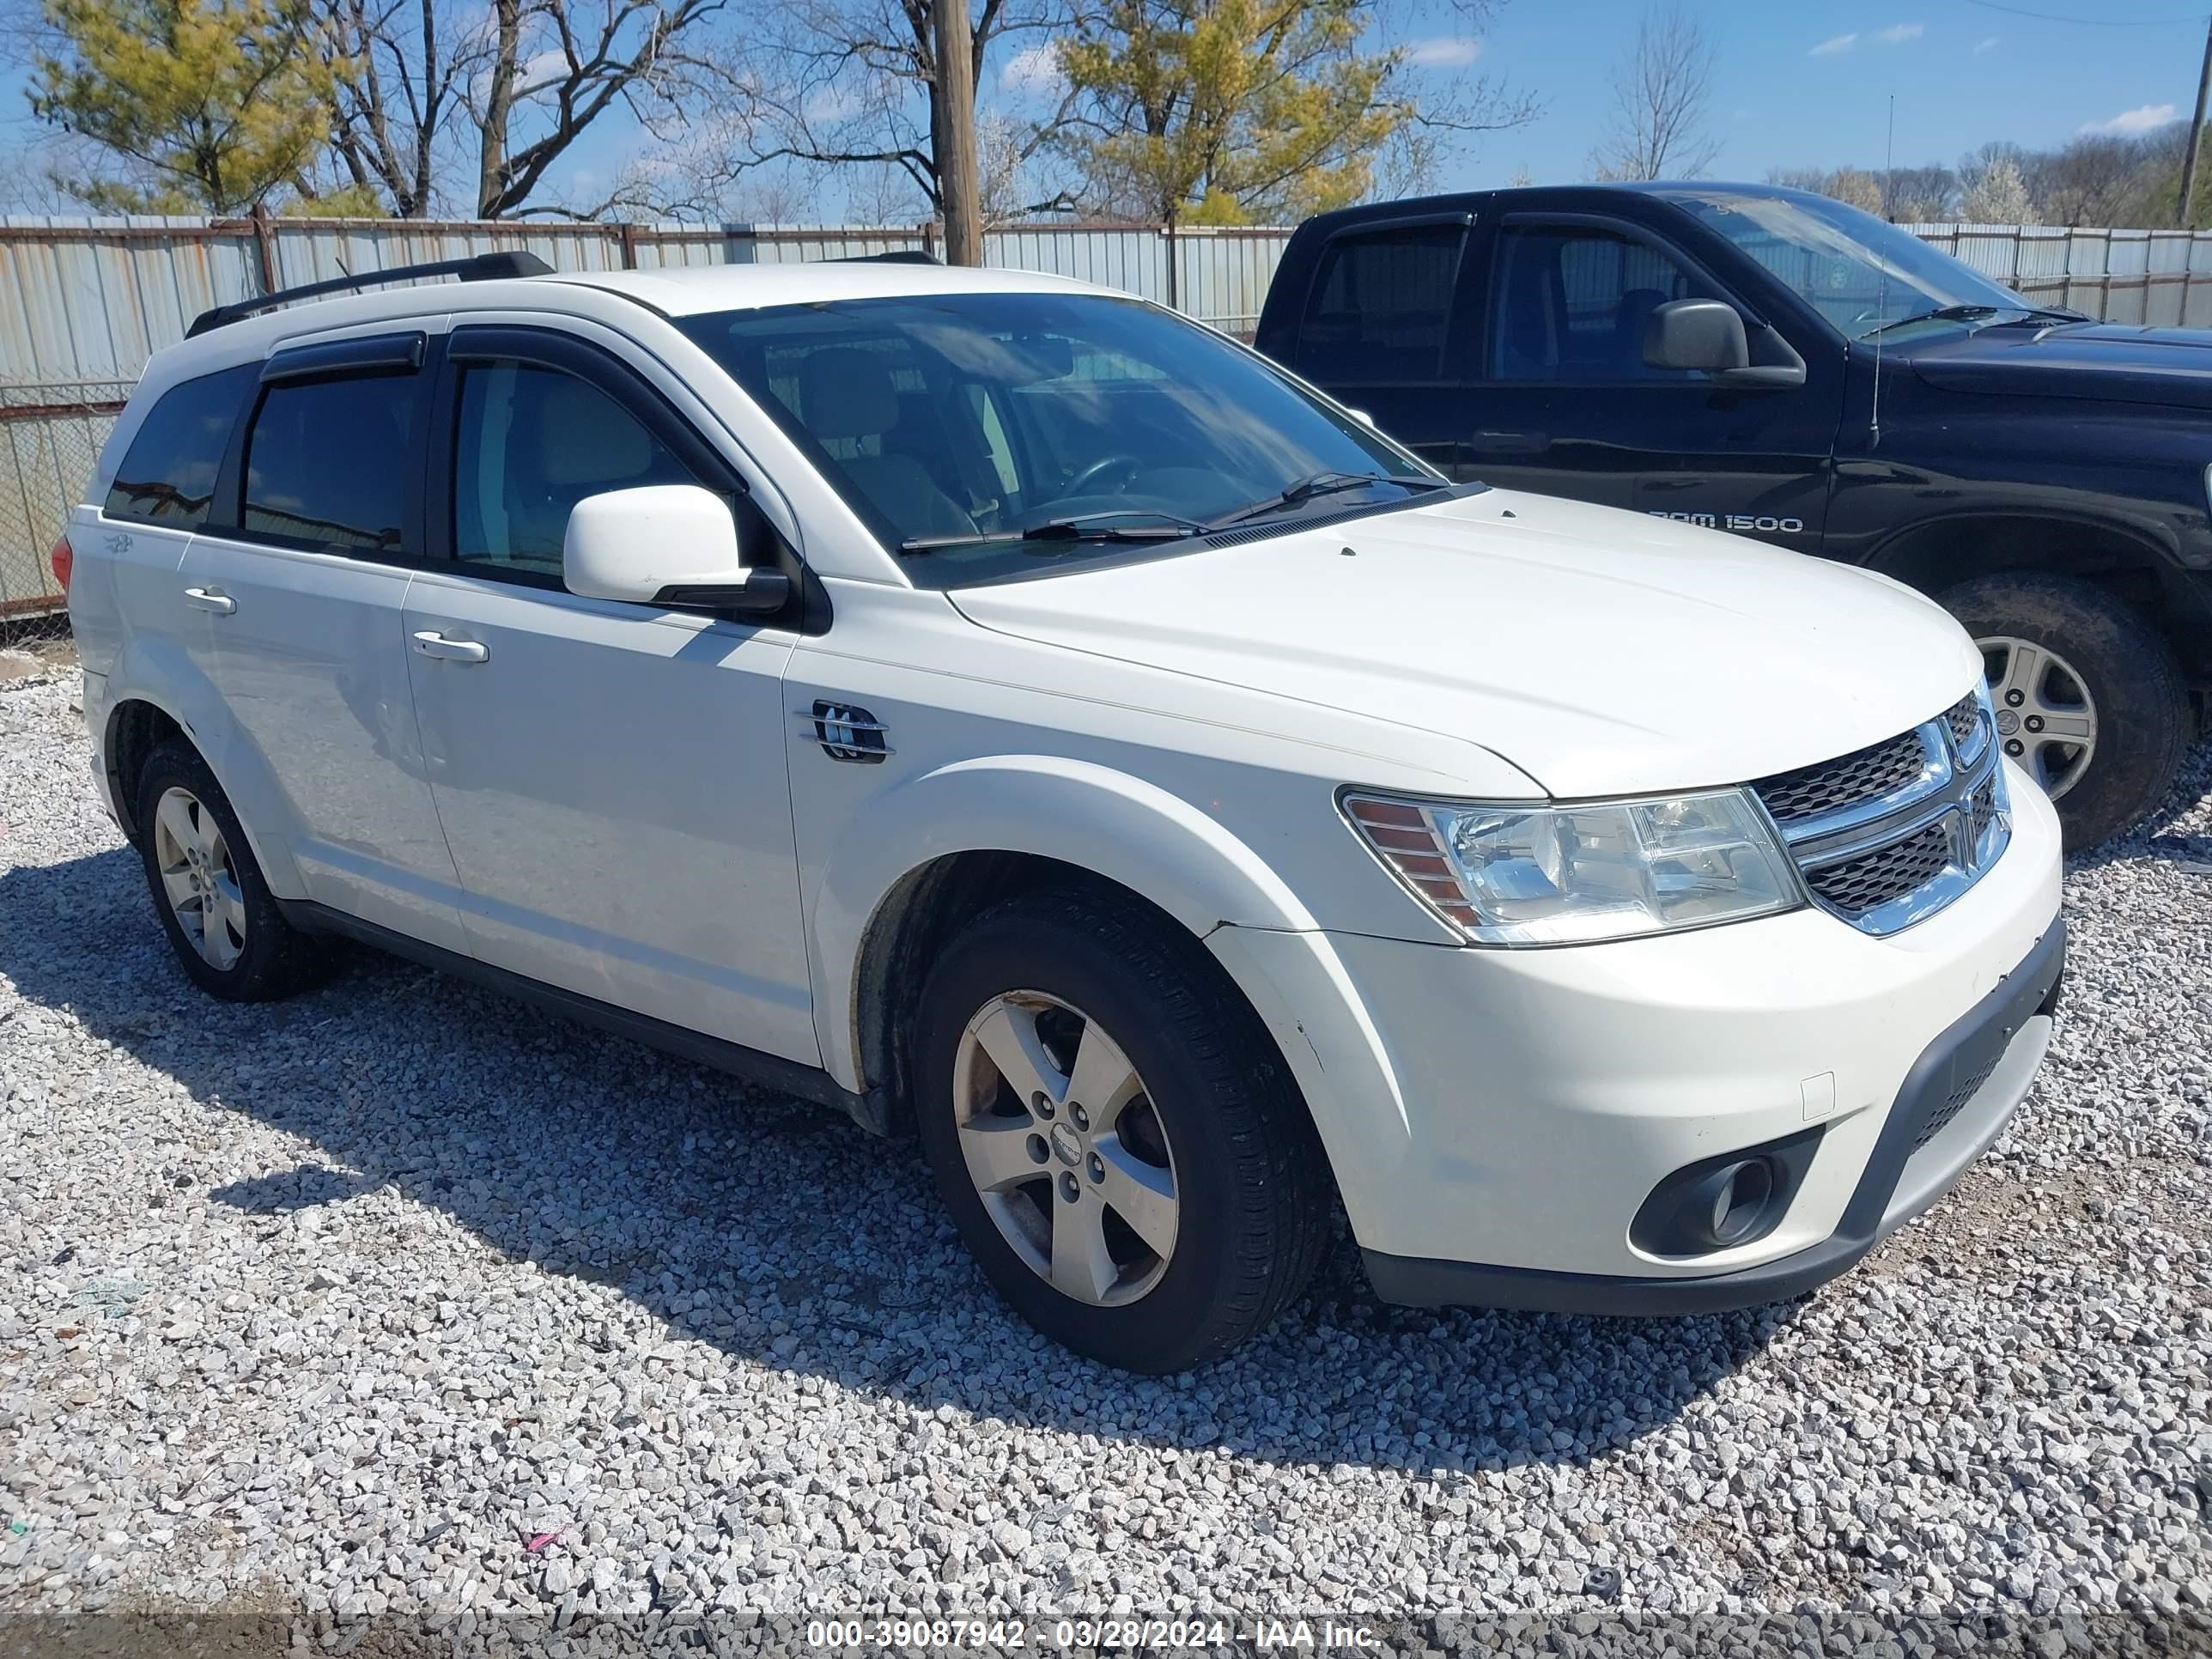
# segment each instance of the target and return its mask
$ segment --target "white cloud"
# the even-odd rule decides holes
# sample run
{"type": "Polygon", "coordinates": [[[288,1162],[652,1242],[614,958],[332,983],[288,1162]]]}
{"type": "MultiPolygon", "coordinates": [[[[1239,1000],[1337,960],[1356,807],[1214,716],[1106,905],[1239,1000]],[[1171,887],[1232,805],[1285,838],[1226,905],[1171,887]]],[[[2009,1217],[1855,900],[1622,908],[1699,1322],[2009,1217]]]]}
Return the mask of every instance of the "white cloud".
{"type": "Polygon", "coordinates": [[[1009,58],[1000,71],[1000,82],[1011,90],[1043,92],[1055,88],[1061,79],[1056,47],[1049,44],[1022,48],[1009,58]]]}
{"type": "Polygon", "coordinates": [[[2000,43],[2000,37],[1993,35],[1983,39],[1973,49],[1973,54],[1978,55],[1985,53],[1996,48],[2000,43]]]}
{"type": "Polygon", "coordinates": [[[1473,64],[1480,55],[1483,42],[1473,38],[1447,36],[1431,38],[1414,42],[1407,50],[1407,61],[1412,64],[1427,66],[1463,66],[1473,64]]]}
{"type": "Polygon", "coordinates": [[[827,125],[842,120],[859,112],[862,101],[860,94],[854,89],[834,82],[822,86],[810,94],[800,107],[805,119],[811,123],[827,125]]]}
{"type": "Polygon", "coordinates": [[[519,71],[519,83],[513,94],[518,98],[526,97],[556,83],[567,75],[567,59],[559,50],[547,50],[533,55],[523,63],[519,71]]]}
{"type": "Polygon", "coordinates": [[[2129,136],[2138,135],[2165,125],[2175,118],[2175,107],[2171,102],[2154,105],[2147,104],[2122,112],[2105,121],[2085,124],[2078,129],[2079,134],[2129,136]]]}
{"type": "Polygon", "coordinates": [[[1831,38],[1812,47],[1808,55],[1814,56],[1833,55],[1850,52],[1857,41],[1859,36],[1855,31],[1831,38]]]}
{"type": "Polygon", "coordinates": [[[1879,32],[1875,38],[1886,45],[1900,45],[1919,38],[1924,33],[1924,26],[1918,22],[1898,24],[1879,32]]]}

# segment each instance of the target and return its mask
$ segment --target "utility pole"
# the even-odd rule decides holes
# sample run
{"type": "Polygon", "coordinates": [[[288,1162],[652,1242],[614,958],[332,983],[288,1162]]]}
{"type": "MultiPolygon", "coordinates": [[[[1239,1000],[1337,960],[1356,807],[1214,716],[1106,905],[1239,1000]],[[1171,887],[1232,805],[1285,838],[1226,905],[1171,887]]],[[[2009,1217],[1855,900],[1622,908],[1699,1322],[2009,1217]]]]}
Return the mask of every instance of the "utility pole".
{"type": "Polygon", "coordinates": [[[974,35],[967,0],[932,0],[936,81],[934,149],[945,235],[945,261],[951,265],[980,266],[982,254],[973,77],[974,35]]]}
{"type": "Polygon", "coordinates": [[[2212,21],[2208,21],[2206,46],[2191,125],[2189,132],[2175,223],[2185,229],[2190,226],[2202,137],[2207,114],[2208,94],[2212,94],[2212,21]]]}

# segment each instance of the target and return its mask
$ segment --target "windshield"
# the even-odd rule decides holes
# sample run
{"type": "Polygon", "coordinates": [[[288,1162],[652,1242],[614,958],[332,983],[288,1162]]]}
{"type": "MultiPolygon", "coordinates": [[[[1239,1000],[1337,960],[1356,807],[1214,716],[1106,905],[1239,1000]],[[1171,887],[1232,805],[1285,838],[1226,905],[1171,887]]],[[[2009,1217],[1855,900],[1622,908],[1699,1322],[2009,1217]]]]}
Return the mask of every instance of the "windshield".
{"type": "Polygon", "coordinates": [[[1798,293],[1847,336],[1863,339],[1887,325],[1952,307],[1988,307],[2000,311],[2034,310],[2022,298],[1910,234],[1858,209],[1829,198],[1689,190],[1668,192],[1668,198],[1692,213],[1798,293]]]}
{"type": "Polygon", "coordinates": [[[837,301],[694,316],[680,324],[781,426],[920,584],[942,586],[1121,550],[1228,516],[1294,513],[1308,499],[1331,507],[1395,504],[1435,485],[1433,474],[1376,432],[1322,404],[1262,361],[1209,330],[1136,301],[1087,294],[968,293],[837,301]],[[1364,475],[1407,475],[1406,486],[1364,475]],[[1312,481],[1327,473],[1326,501],[1312,481]]]}

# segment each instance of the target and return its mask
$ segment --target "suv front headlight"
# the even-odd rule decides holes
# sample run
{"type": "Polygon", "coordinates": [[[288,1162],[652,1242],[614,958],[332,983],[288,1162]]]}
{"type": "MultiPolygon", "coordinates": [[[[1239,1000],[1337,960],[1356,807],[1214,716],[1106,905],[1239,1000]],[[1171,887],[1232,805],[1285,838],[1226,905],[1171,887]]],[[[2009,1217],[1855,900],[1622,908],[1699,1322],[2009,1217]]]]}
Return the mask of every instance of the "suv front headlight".
{"type": "Polygon", "coordinates": [[[1340,798],[1348,821],[1382,861],[1420,898],[1477,943],[1507,946],[1558,945],[1626,938],[1748,919],[1794,908],[1804,902],[1793,866],[1765,816],[1747,791],[1732,789],[1672,798],[1551,806],[1419,801],[1348,791],[1340,798]]]}

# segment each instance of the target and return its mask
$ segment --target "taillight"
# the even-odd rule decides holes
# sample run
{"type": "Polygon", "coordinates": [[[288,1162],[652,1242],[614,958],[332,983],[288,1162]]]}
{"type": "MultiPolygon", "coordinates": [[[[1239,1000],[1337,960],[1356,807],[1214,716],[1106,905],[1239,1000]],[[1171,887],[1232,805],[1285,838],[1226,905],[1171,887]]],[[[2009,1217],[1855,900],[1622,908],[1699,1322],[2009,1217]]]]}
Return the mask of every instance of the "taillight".
{"type": "Polygon", "coordinates": [[[68,593],[73,572],[74,554],[65,534],[55,543],[50,555],[50,564],[58,584],[64,594],[68,593]]]}

